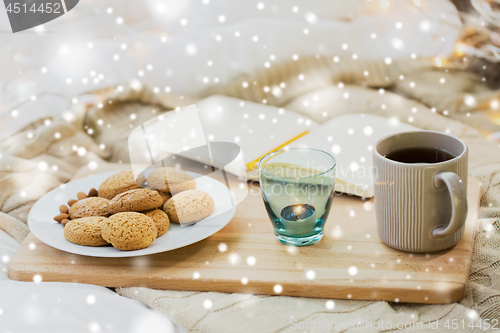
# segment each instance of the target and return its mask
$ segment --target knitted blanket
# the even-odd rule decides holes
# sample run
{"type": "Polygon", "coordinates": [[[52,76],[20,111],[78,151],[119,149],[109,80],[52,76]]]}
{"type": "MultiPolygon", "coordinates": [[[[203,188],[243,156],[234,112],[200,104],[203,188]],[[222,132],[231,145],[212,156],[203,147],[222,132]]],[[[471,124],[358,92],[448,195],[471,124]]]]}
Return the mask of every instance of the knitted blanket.
{"type": "MultiPolygon", "coordinates": [[[[324,299],[160,290],[141,288],[120,288],[115,290],[121,295],[138,300],[158,310],[188,331],[221,332],[249,331],[268,332],[303,330],[316,332],[330,331],[331,324],[339,323],[334,331],[352,331],[359,321],[392,323],[394,329],[398,322],[422,322],[425,327],[439,319],[441,330],[447,319],[500,319],[500,151],[498,143],[488,141],[484,135],[500,131],[500,126],[481,112],[499,92],[488,90],[478,77],[461,70],[459,65],[451,65],[447,68],[436,68],[431,61],[412,59],[395,60],[391,63],[326,57],[311,57],[280,64],[253,74],[239,78],[225,86],[210,89],[197,96],[176,96],[153,91],[137,82],[90,93],[99,99],[99,104],[86,104],[82,101],[96,99],[80,96],[63,117],[40,120],[0,143],[0,227],[20,242],[29,232],[26,223],[28,213],[35,201],[52,189],[74,178],[128,166],[127,137],[131,130],[161,113],[190,104],[213,93],[228,95],[251,101],[284,107],[301,113],[321,123],[341,114],[352,112],[367,113],[396,118],[420,128],[450,133],[463,139],[470,148],[469,174],[482,180],[480,224],[476,237],[466,298],[458,303],[446,305],[427,305],[392,303],[375,301],[334,300],[334,307],[324,299]],[[213,305],[208,309],[202,305],[209,298],[213,305]]],[[[426,331],[414,326],[406,331],[426,331]]],[[[370,331],[369,327],[359,326],[361,330],[370,331]]]]}

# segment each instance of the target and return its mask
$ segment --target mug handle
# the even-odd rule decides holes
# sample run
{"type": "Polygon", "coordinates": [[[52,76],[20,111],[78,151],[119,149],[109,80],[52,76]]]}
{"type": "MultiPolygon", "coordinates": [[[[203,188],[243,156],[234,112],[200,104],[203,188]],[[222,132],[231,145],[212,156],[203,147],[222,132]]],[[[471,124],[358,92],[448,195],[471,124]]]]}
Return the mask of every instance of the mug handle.
{"type": "Polygon", "coordinates": [[[446,186],[450,195],[452,206],[452,215],[448,226],[437,227],[432,232],[432,236],[438,238],[453,234],[460,230],[464,225],[466,220],[468,208],[467,205],[467,198],[465,189],[461,180],[458,175],[452,172],[439,172],[434,177],[434,183],[437,188],[442,188],[446,186]]]}

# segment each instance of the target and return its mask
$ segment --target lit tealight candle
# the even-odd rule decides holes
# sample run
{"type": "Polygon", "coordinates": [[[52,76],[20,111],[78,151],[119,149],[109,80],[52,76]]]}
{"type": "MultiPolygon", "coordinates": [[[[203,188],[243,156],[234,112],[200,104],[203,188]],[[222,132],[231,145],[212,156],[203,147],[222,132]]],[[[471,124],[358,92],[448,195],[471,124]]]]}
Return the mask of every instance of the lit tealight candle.
{"type": "Polygon", "coordinates": [[[281,211],[281,217],[286,220],[289,221],[302,221],[313,215],[315,211],[315,207],[311,205],[307,204],[294,204],[296,205],[291,205],[284,207],[281,211]]]}

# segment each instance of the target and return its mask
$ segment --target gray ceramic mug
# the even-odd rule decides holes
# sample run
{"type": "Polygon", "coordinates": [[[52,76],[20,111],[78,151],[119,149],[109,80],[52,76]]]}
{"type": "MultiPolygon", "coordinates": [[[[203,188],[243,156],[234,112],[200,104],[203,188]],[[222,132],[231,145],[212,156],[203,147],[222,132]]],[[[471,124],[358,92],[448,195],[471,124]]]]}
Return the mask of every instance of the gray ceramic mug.
{"type": "Polygon", "coordinates": [[[442,250],[457,244],[463,235],[467,213],[468,148],[464,142],[456,137],[438,132],[428,131],[400,133],[383,138],[376,143],[373,150],[375,202],[378,235],[386,245],[399,250],[413,252],[429,252],[442,250]],[[451,153],[454,157],[445,161],[437,163],[406,163],[388,159],[385,155],[409,148],[437,148],[451,153]]]}

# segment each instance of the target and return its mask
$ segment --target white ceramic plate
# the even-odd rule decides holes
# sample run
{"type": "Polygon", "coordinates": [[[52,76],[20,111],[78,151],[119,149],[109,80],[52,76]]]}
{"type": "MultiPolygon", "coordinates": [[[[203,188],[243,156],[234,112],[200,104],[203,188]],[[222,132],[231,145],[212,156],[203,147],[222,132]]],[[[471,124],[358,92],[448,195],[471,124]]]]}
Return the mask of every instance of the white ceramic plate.
{"type": "Polygon", "coordinates": [[[72,181],[57,188],[48,193],[35,203],[28,216],[28,225],[31,231],[39,240],[52,247],[75,254],[98,257],[127,257],[147,255],[173,250],[198,242],[216,233],[229,223],[236,211],[234,196],[225,185],[211,178],[194,173],[188,172],[196,181],[197,189],[207,192],[214,199],[215,209],[211,215],[193,225],[183,227],[172,222],[168,232],[154,241],[150,246],[144,249],[133,251],[122,251],[110,246],[100,247],[92,247],[76,245],[68,241],[64,238],[62,225],[54,221],[53,217],[59,214],[59,205],[66,204],[69,199],[75,198],[78,192],[87,192],[92,188],[98,188],[100,184],[115,172],[108,172],[72,181]]]}

